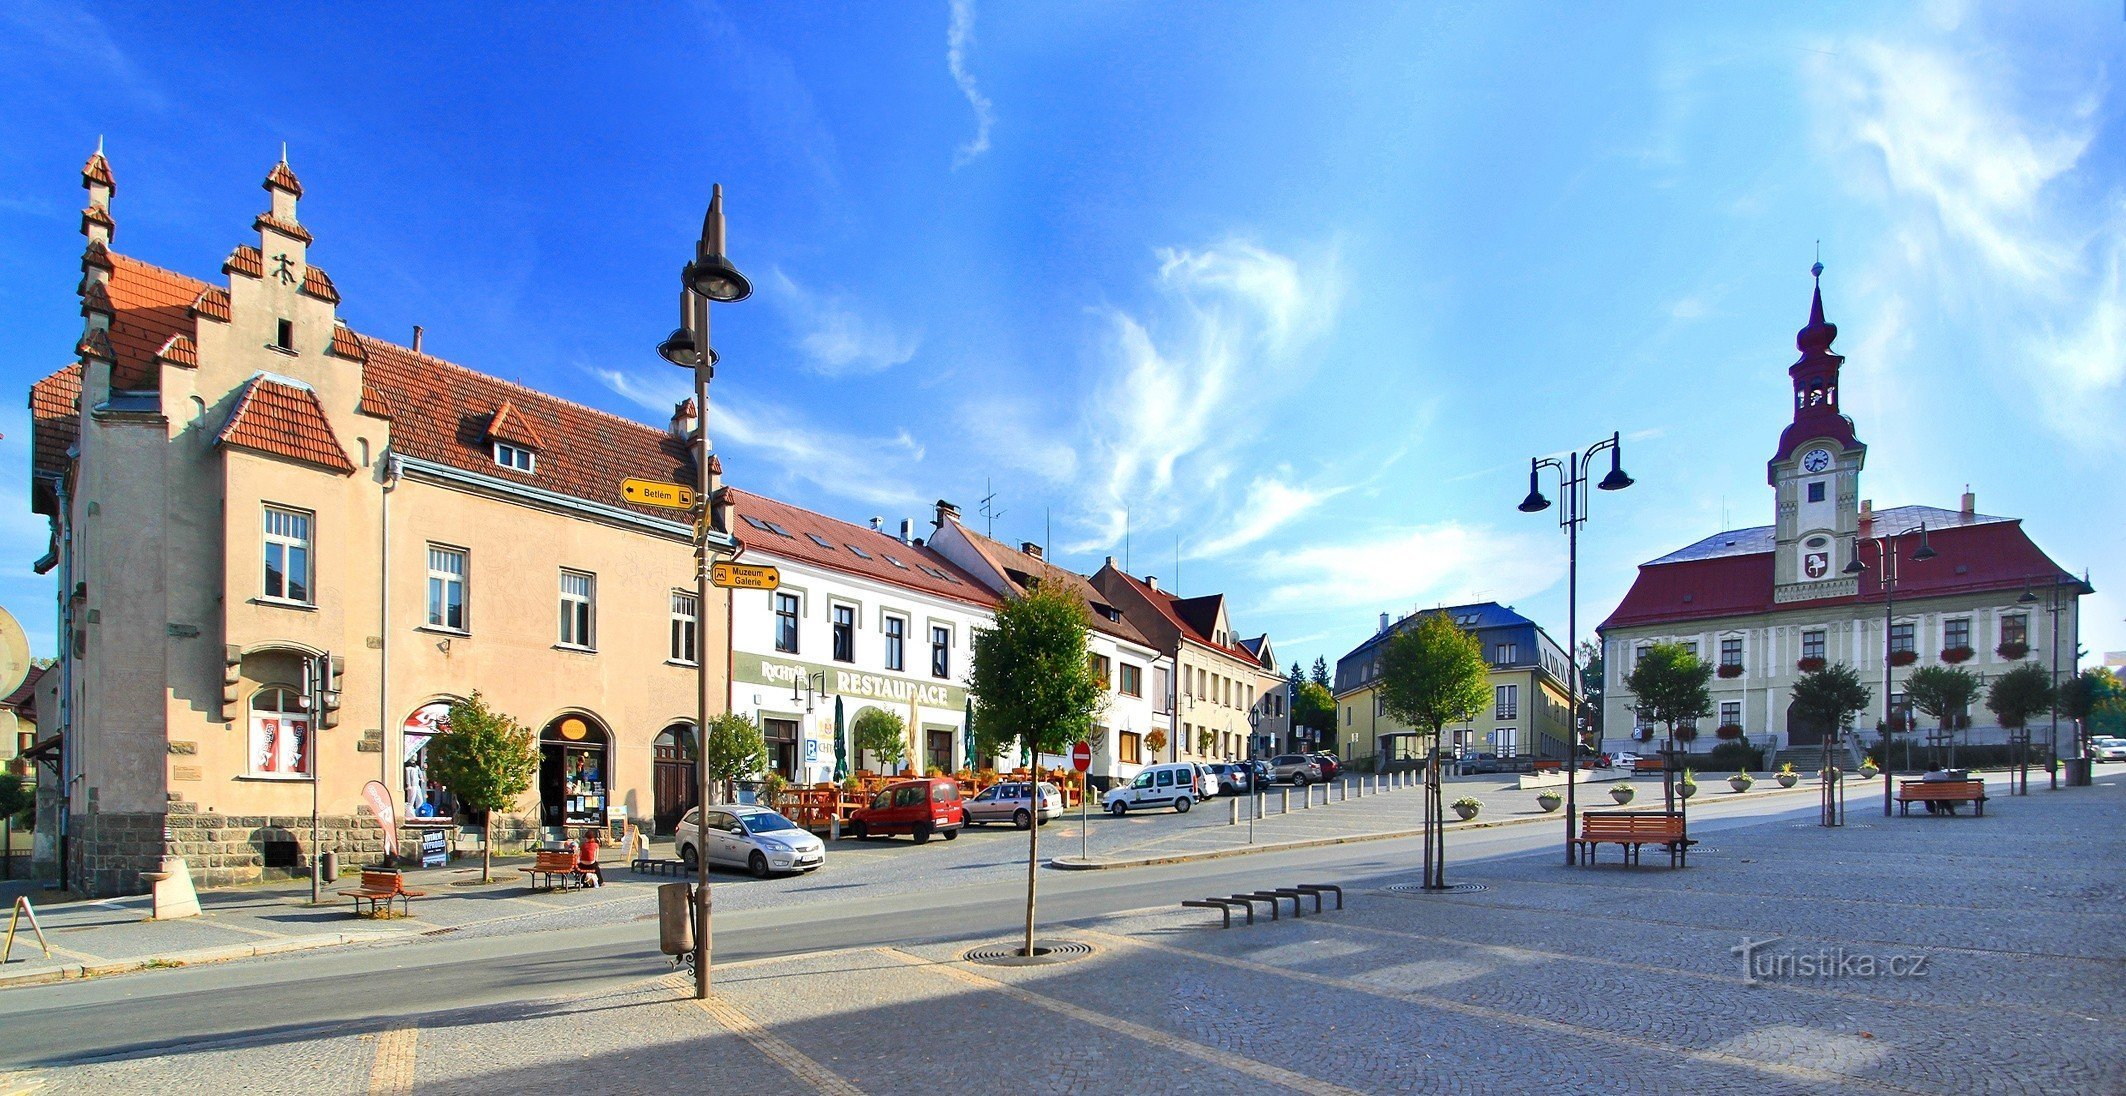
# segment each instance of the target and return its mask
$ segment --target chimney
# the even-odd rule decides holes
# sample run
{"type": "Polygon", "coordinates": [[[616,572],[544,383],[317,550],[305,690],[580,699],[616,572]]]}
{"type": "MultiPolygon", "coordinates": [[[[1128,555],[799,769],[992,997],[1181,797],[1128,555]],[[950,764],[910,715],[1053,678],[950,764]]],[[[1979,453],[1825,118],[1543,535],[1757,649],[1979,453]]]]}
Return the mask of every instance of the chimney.
{"type": "MultiPolygon", "coordinates": [[[[673,437],[683,441],[690,440],[696,425],[697,411],[694,401],[690,398],[676,405],[669,424],[669,432],[673,437]]],[[[418,343],[418,328],[416,328],[417,335],[416,339],[418,343]]]]}
{"type": "Polygon", "coordinates": [[[1873,521],[1872,500],[1863,499],[1860,504],[1858,516],[1858,536],[1862,539],[1868,539],[1873,537],[1873,521]]]}
{"type": "Polygon", "coordinates": [[[1390,614],[1386,612],[1381,612],[1379,616],[1378,634],[1387,632],[1391,624],[1390,614]]]}
{"type": "Polygon", "coordinates": [[[1972,491],[1969,484],[1967,484],[1961,498],[1961,513],[1964,518],[1969,519],[1975,517],[1975,495],[1972,491]]]}
{"type": "Polygon", "coordinates": [[[423,337],[424,329],[422,325],[414,325],[413,330],[411,344],[411,349],[416,353],[421,353],[423,346],[423,337]]]}
{"type": "Polygon", "coordinates": [[[1116,562],[1114,556],[1110,555],[1105,557],[1103,569],[1114,569],[1116,562]]]}
{"type": "Polygon", "coordinates": [[[1155,575],[1146,575],[1143,581],[1148,588],[1156,592],[1160,589],[1159,585],[1159,581],[1155,575]]]}
{"type": "Polygon", "coordinates": [[[1039,544],[1029,541],[1021,542],[1020,550],[1025,554],[1035,559],[1043,559],[1043,549],[1039,544]]]}
{"type": "Polygon", "coordinates": [[[884,520],[882,516],[874,516],[869,519],[869,524],[871,529],[876,532],[883,532],[883,522],[884,520]]]}
{"type": "Polygon", "coordinates": [[[941,499],[936,502],[933,526],[940,529],[949,520],[956,522],[960,516],[960,508],[946,500],[941,499]]]}
{"type": "Polygon", "coordinates": [[[903,519],[900,525],[899,539],[905,544],[913,543],[913,519],[903,519]]]}

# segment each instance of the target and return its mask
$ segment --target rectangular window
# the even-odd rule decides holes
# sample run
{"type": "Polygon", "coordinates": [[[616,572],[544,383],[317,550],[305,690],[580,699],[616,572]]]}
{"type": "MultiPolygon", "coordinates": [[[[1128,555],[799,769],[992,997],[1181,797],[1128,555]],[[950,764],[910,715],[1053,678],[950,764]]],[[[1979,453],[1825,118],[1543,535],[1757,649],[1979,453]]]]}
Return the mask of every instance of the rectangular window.
{"type": "Polygon", "coordinates": [[[2001,617],[2001,639],[2003,645],[2012,644],[2028,645],[2028,617],[2024,614],[2014,614],[2001,617]]]}
{"type": "Polygon", "coordinates": [[[293,322],[284,318],[277,321],[275,346],[278,350],[293,351],[293,322]]]}
{"type": "Polygon", "coordinates": [[[310,604],[314,587],[311,562],[311,514],[272,506],[264,509],[264,551],[265,573],[264,596],[273,599],[310,604]]]}
{"type": "Polygon", "coordinates": [[[465,631],[465,587],[468,555],[464,550],[432,545],[428,546],[428,599],[427,622],[430,626],[465,631]]]}
{"type": "Polygon", "coordinates": [[[1119,759],[1124,763],[1136,764],[1141,762],[1141,736],[1134,732],[1124,731],[1119,733],[1119,759]]]}
{"type": "Polygon", "coordinates": [[[949,628],[942,626],[932,626],[931,631],[931,673],[936,678],[949,678],[950,670],[951,632],[949,628]]]}
{"type": "Polygon", "coordinates": [[[1890,647],[1893,652],[1916,652],[1916,624],[1911,622],[1892,624],[1890,631],[1890,647]]]}
{"type": "Polygon", "coordinates": [[[1742,646],[1743,642],[1740,637],[1734,638],[1723,638],[1720,642],[1720,665],[1741,667],[1743,659],[1742,646]]]}
{"type": "Polygon", "coordinates": [[[497,464],[503,467],[526,473],[534,472],[535,458],[531,449],[497,441],[494,445],[494,457],[497,464]]]}
{"type": "Polygon", "coordinates": [[[1802,658],[1807,659],[1821,660],[1825,658],[1826,632],[1819,630],[1812,630],[1803,632],[1802,641],[1802,658]]]}
{"type": "Polygon", "coordinates": [[[1111,671],[1112,663],[1107,656],[1096,654],[1089,655],[1090,668],[1103,691],[1110,686],[1112,679],[1111,671]]]}
{"type": "Polygon", "coordinates": [[[1969,648],[1971,644],[1971,619],[1967,617],[1946,620],[1944,626],[1944,649],[1969,648]]]}
{"type": "Polygon", "coordinates": [[[1825,501],[1825,485],[1821,480],[1807,484],[1807,500],[1812,503],[1825,501]]]}
{"type": "Polygon", "coordinates": [[[831,638],[832,648],[831,654],[834,661],[849,663],[854,662],[854,632],[856,611],[852,606],[834,604],[831,608],[832,628],[831,638]]]}
{"type": "Polygon", "coordinates": [[[1699,653],[1698,643],[1694,640],[1690,641],[1684,641],[1680,644],[1693,659],[1697,658],[1699,653]]]}
{"type": "Polygon", "coordinates": [[[883,620],[883,627],[885,643],[885,668],[897,671],[905,670],[905,645],[907,622],[903,617],[887,616],[883,620]]]}
{"type": "Polygon", "coordinates": [[[1495,719],[1514,719],[1518,717],[1518,686],[1512,684],[1495,686],[1495,719]]]}
{"type": "Polygon", "coordinates": [[[798,623],[800,602],[796,594],[776,593],[775,598],[775,648],[780,652],[797,653],[799,649],[798,623]]]}
{"type": "Polygon", "coordinates": [[[1174,699],[1171,668],[1162,666],[1154,669],[1154,693],[1155,711],[1162,713],[1171,712],[1174,699]]]}
{"type": "Polygon", "coordinates": [[[560,573],[560,606],[559,641],[561,645],[588,649],[594,646],[595,598],[595,577],[587,573],[564,570],[560,573]]]}
{"type": "Polygon", "coordinates": [[[268,687],[254,693],[250,704],[249,771],[254,775],[278,777],[302,777],[310,774],[312,722],[304,702],[296,690],[268,687]]]}
{"type": "Polygon", "coordinates": [[[1720,709],[1720,720],[1722,726],[1740,726],[1742,704],[1738,701],[1721,702],[1720,709]]]}
{"type": "Polygon", "coordinates": [[[1634,665],[1642,661],[1650,654],[1651,648],[1651,644],[1641,644],[1636,647],[1634,654],[1634,665]]]}
{"type": "Polygon", "coordinates": [[[672,661],[693,665],[698,661],[698,601],[693,593],[673,591],[671,595],[671,640],[670,657],[672,661]]]}
{"type": "Polygon", "coordinates": [[[1510,665],[1517,661],[1517,643],[1503,643],[1496,645],[1494,663],[1496,665],[1510,665]]]}
{"type": "Polygon", "coordinates": [[[1120,665],[1119,690],[1123,695],[1130,697],[1142,697],[1142,668],[1125,662],[1120,665]]]}
{"type": "Polygon", "coordinates": [[[1492,737],[1496,754],[1503,759],[1517,756],[1518,748],[1517,729],[1512,727],[1500,727],[1495,730],[1492,737]]]}

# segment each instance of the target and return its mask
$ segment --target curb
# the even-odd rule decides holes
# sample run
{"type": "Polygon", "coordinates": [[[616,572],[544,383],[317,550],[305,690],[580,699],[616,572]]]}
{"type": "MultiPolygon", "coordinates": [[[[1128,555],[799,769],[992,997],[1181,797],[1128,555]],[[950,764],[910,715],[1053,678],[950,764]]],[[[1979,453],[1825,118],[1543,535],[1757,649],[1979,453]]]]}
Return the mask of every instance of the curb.
{"type": "MultiPolygon", "coordinates": [[[[1091,860],[1068,857],[1053,858],[1046,864],[1051,868],[1068,871],[1092,871],[1144,867],[1363,842],[1423,836],[1423,829],[1405,829],[1291,841],[1123,860],[1091,860]]],[[[1562,816],[1552,812],[1539,815],[1489,821],[1450,823],[1450,832],[1485,829],[1558,820],[1562,816]]],[[[1752,799],[1819,790],[1815,787],[1767,790],[1752,799]]]]}
{"type": "Polygon", "coordinates": [[[66,963],[53,967],[16,974],[0,974],[0,989],[132,972],[153,968],[204,965],[240,959],[278,955],[338,946],[382,942],[407,937],[409,932],[372,932],[325,933],[276,941],[218,946],[156,956],[147,956],[93,963],[66,963]]]}

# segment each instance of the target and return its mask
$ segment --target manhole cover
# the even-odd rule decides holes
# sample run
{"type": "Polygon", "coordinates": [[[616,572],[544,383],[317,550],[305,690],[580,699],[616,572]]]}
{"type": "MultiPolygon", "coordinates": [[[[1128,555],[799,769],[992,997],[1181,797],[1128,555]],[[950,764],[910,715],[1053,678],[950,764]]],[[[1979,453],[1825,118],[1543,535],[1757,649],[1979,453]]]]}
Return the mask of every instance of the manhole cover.
{"type": "Polygon", "coordinates": [[[1071,941],[1037,940],[1034,945],[1032,957],[1022,954],[1022,944],[1001,944],[981,947],[968,951],[963,957],[966,961],[991,965],[1008,966],[1044,965],[1065,962],[1091,955],[1093,950],[1089,944],[1071,941]]]}
{"type": "Polygon", "coordinates": [[[1446,885],[1443,889],[1428,889],[1422,884],[1412,883],[1388,885],[1385,889],[1390,892],[1402,894],[1435,894],[1476,893],[1490,890],[1489,886],[1481,883],[1467,882],[1446,885]]]}

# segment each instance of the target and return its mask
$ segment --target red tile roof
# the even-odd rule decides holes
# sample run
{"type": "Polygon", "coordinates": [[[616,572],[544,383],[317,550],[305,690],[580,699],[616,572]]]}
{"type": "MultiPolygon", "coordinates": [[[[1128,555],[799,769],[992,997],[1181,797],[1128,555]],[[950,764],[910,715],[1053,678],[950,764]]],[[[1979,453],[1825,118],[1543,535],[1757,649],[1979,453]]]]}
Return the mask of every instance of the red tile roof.
{"type": "MultiPolygon", "coordinates": [[[[1598,630],[1805,609],[1882,603],[1882,589],[1871,551],[1864,556],[1872,566],[1861,578],[1859,595],[1774,604],[1774,552],[1759,551],[1642,565],[1630,591],[1598,630]]],[[[1900,601],[1994,591],[2019,591],[2031,585],[2049,585],[2056,576],[2064,576],[2087,593],[2090,588],[2055,564],[2024,532],[2019,519],[1990,519],[1981,522],[1929,529],[1929,540],[1938,557],[1922,564],[1910,560],[1917,542],[1906,537],[1897,540],[1899,585],[1895,594],[1900,601]]]]}
{"type": "Polygon", "coordinates": [[[510,400],[504,399],[491,418],[486,429],[486,437],[491,440],[512,443],[535,450],[543,448],[543,440],[524,415],[518,411],[510,400]]]}
{"type": "Polygon", "coordinates": [[[92,240],[85,246],[82,262],[84,271],[91,267],[99,267],[107,270],[113,267],[108,246],[101,241],[92,240]]]}
{"type": "Polygon", "coordinates": [[[1172,625],[1195,643],[1260,666],[1259,656],[1237,643],[1218,643],[1213,635],[1218,606],[1225,595],[1214,594],[1185,599],[1179,598],[1169,592],[1154,589],[1136,577],[1118,569],[1115,570],[1172,625]]]}
{"type": "Polygon", "coordinates": [[[269,227],[289,237],[300,240],[306,244],[313,242],[313,236],[307,229],[298,223],[281,219],[268,212],[257,215],[252,226],[254,230],[264,227],[269,227]]]}
{"type": "Polygon", "coordinates": [[[108,230],[113,229],[115,224],[106,207],[100,204],[93,203],[83,209],[81,213],[81,231],[86,234],[90,225],[96,225],[108,230]]]}
{"type": "Polygon", "coordinates": [[[49,667],[41,666],[33,666],[28,672],[19,686],[0,700],[0,707],[18,712],[34,719],[35,711],[35,693],[37,685],[49,667]]]}
{"type": "Polygon", "coordinates": [[[115,189],[115,181],[106,158],[102,152],[98,151],[87,160],[82,171],[84,184],[98,184],[115,189]]]}
{"type": "Polygon", "coordinates": [[[259,248],[251,245],[239,245],[225,261],[222,269],[223,273],[239,273],[254,278],[263,278],[263,259],[259,248]]]}
{"type": "Polygon", "coordinates": [[[82,367],[76,362],[32,384],[30,392],[29,407],[32,418],[33,469],[35,473],[56,474],[64,472],[66,467],[66,452],[78,436],[79,422],[78,402],[82,383],[82,367]]]}
{"type": "Polygon", "coordinates": [[[1119,613],[1108,598],[1085,576],[974,532],[956,521],[955,526],[968,543],[1005,577],[1013,594],[1023,595],[1031,579],[1060,585],[1075,592],[1085,601],[1093,629],[1155,651],[1158,646],[1126,618],[1115,620],[1106,615],[1110,610],[1119,613]]]}
{"type": "Polygon", "coordinates": [[[202,290],[192,304],[191,310],[195,318],[202,318],[226,323],[230,321],[231,309],[229,291],[222,287],[209,287],[202,290]]]}
{"type": "Polygon", "coordinates": [[[277,187],[288,191],[299,197],[303,194],[302,186],[287,163],[283,160],[274,166],[262,185],[269,190],[277,187]]]}
{"type": "Polygon", "coordinates": [[[173,272],[113,252],[108,291],[113,311],[109,341],[115,359],[112,374],[112,386],[129,390],[159,390],[159,372],[154,359],[174,334],[193,336],[195,330],[191,309],[206,284],[173,272]]]}
{"type": "Polygon", "coordinates": [[[308,388],[259,375],[250,381],[218,439],[220,443],[312,464],[342,474],[352,474],[356,468],[340,444],[314,393],[308,388]]]}
{"type": "Polygon", "coordinates": [[[351,330],[342,323],[335,323],[329,348],[332,354],[355,361],[366,361],[366,354],[363,350],[360,342],[351,330]]]}
{"type": "Polygon", "coordinates": [[[357,407],[357,413],[390,420],[393,416],[390,403],[376,386],[365,382],[362,396],[357,407]]]}
{"type": "Polygon", "coordinates": [[[189,368],[196,368],[198,364],[197,347],[192,338],[182,333],[173,334],[157,354],[157,358],[164,363],[189,368]]]}
{"type": "Polygon", "coordinates": [[[773,556],[819,566],[900,587],[984,607],[995,607],[998,598],[982,583],[933,549],[903,544],[898,538],[862,525],[849,523],[732,487],[726,491],[735,515],[732,532],[744,547],[740,557],[773,556]]]}
{"type": "Polygon", "coordinates": [[[307,294],[335,304],[340,303],[341,298],[329,277],[323,269],[314,265],[306,265],[301,290],[307,294]]]}

